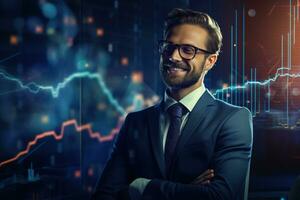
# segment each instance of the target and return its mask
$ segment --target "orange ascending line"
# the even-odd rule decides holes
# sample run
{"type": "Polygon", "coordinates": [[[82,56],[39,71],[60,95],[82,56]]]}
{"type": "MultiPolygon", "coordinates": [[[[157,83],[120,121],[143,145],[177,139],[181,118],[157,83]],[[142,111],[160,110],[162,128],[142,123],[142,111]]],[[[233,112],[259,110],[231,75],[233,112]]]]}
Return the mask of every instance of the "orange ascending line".
{"type": "Polygon", "coordinates": [[[54,131],[49,131],[36,135],[37,136],[33,140],[29,142],[25,150],[24,150],[20,152],[14,157],[10,159],[4,161],[0,163],[0,168],[3,166],[16,160],[20,157],[24,155],[29,153],[30,149],[41,139],[46,137],[53,136],[56,140],[60,140],[64,137],[64,133],[65,127],[72,125],[74,125],[76,129],[76,131],[80,133],[81,131],[86,130],[88,131],[90,137],[93,138],[97,138],[99,142],[111,141],[114,137],[119,131],[119,127],[122,121],[123,120],[120,120],[116,128],[113,128],[109,134],[104,136],[102,135],[98,132],[93,132],[91,126],[91,124],[87,124],[80,126],[78,126],[76,119],[72,119],[64,122],[61,127],[61,131],[59,135],[54,131]]]}

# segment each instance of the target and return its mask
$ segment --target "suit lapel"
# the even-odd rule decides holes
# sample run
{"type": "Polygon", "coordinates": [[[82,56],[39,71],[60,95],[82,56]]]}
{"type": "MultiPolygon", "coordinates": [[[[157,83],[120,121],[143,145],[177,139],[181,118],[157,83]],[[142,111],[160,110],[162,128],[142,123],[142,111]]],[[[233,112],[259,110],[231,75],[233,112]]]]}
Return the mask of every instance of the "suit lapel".
{"type": "Polygon", "coordinates": [[[174,160],[172,161],[175,161],[184,145],[195,131],[198,126],[200,125],[207,113],[205,111],[208,106],[214,104],[215,97],[206,89],[206,90],[197,103],[190,114],[189,113],[188,119],[180,135],[179,140],[176,146],[174,156],[174,160]]]}
{"type": "MultiPolygon", "coordinates": [[[[178,143],[176,146],[174,156],[175,156],[173,161],[175,161],[184,145],[188,140],[204,118],[206,113],[205,110],[207,106],[215,104],[214,103],[215,98],[207,89],[202,96],[198,101],[194,108],[190,114],[185,126],[181,133],[178,143]]],[[[162,139],[160,133],[159,125],[160,121],[160,113],[163,108],[163,99],[161,102],[153,107],[148,113],[147,119],[149,127],[149,135],[151,142],[152,148],[154,153],[155,159],[159,167],[162,177],[166,178],[164,158],[164,155],[162,147],[162,139]]]]}
{"type": "Polygon", "coordinates": [[[160,170],[162,177],[165,177],[165,171],[164,156],[162,146],[162,139],[160,133],[160,125],[159,127],[160,119],[160,112],[162,108],[163,110],[163,99],[159,104],[155,105],[153,109],[152,108],[148,114],[147,119],[149,127],[149,134],[155,158],[160,170]]]}

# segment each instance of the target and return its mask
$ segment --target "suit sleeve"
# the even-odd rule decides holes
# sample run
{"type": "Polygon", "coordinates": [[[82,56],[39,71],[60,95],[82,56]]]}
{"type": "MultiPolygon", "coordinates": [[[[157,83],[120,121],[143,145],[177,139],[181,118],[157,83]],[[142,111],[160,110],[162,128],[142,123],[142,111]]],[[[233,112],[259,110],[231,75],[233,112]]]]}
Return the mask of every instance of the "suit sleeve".
{"type": "Polygon", "coordinates": [[[112,152],[109,158],[95,189],[95,191],[91,199],[96,200],[96,199],[107,200],[128,199],[129,197],[128,191],[129,179],[130,175],[129,170],[127,158],[126,142],[127,138],[126,137],[128,130],[128,126],[130,114],[128,114],[119,132],[116,140],[112,149],[112,152]]]}
{"type": "Polygon", "coordinates": [[[244,190],[245,180],[250,162],[253,138],[252,117],[250,111],[245,108],[241,108],[233,114],[225,121],[217,138],[215,150],[213,158],[213,168],[215,172],[215,176],[209,185],[195,185],[185,184],[163,180],[155,179],[148,183],[143,195],[144,199],[181,200],[179,199],[212,200],[228,200],[239,199],[244,190]]]}

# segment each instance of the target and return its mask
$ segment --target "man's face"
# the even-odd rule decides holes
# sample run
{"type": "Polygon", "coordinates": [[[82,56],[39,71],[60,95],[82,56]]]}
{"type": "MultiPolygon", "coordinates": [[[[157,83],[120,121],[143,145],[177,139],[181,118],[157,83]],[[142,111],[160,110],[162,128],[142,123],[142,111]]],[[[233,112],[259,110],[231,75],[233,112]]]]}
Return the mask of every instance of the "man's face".
{"type": "MultiPolygon", "coordinates": [[[[174,49],[174,51],[168,55],[161,55],[160,62],[160,73],[164,82],[169,88],[176,89],[186,88],[197,84],[200,86],[204,74],[203,73],[206,69],[205,67],[207,64],[206,60],[207,58],[203,52],[198,52],[192,60],[186,60],[181,57],[178,49],[174,49]],[[173,69],[176,67],[178,69],[173,69]]],[[[208,38],[208,34],[206,30],[201,27],[197,25],[184,24],[173,27],[169,36],[169,37],[165,40],[174,44],[188,44],[202,49],[207,50],[206,43],[208,38]]]]}

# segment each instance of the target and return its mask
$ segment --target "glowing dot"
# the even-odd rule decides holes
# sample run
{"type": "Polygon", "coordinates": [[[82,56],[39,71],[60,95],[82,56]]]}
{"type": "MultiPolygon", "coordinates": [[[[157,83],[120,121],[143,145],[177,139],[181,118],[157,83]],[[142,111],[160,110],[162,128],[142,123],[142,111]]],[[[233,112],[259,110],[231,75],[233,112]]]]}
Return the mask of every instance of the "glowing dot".
{"type": "Polygon", "coordinates": [[[104,29],[102,28],[97,28],[96,31],[97,36],[101,37],[104,36],[104,29]]]}
{"type": "Polygon", "coordinates": [[[86,21],[88,24],[92,24],[94,22],[94,18],[90,16],[88,17],[87,17],[86,21]]]}
{"type": "Polygon", "coordinates": [[[114,2],[114,7],[117,9],[119,6],[119,4],[117,0],[114,2]]]}
{"type": "Polygon", "coordinates": [[[236,47],[236,44],[232,45],[235,47],[236,47]]]}
{"type": "Polygon", "coordinates": [[[144,99],[144,104],[147,106],[151,106],[152,102],[151,99],[146,99],[145,101],[144,99]]]}
{"type": "Polygon", "coordinates": [[[87,190],[90,194],[93,190],[94,189],[90,186],[89,187],[88,185],[87,190]]]}
{"type": "Polygon", "coordinates": [[[35,33],[39,34],[43,33],[44,30],[42,26],[38,25],[35,27],[35,33]]]}
{"type": "Polygon", "coordinates": [[[78,69],[84,69],[86,66],[87,61],[84,59],[80,60],[77,62],[77,65],[78,69]]]}
{"type": "Polygon", "coordinates": [[[56,8],[53,4],[49,3],[43,3],[42,6],[42,11],[45,17],[52,19],[52,18],[56,17],[57,13],[57,9],[56,8]]]}
{"type": "Polygon", "coordinates": [[[67,44],[69,47],[73,46],[74,40],[72,37],[68,37],[70,38],[67,38],[67,44]]]}
{"type": "Polygon", "coordinates": [[[121,63],[123,66],[127,66],[129,63],[129,61],[127,57],[122,57],[121,59],[121,63]]]}
{"type": "Polygon", "coordinates": [[[101,102],[102,103],[98,103],[97,108],[99,110],[104,110],[108,107],[107,106],[105,103],[101,102]]]}
{"type": "Polygon", "coordinates": [[[76,178],[80,178],[81,176],[81,171],[80,170],[76,170],[74,173],[74,177],[76,178]]]}
{"type": "Polygon", "coordinates": [[[223,89],[228,87],[228,84],[227,83],[223,83],[222,87],[223,89]]]}
{"type": "Polygon", "coordinates": [[[161,98],[157,95],[154,95],[152,98],[153,103],[154,102],[158,102],[160,99],[161,98]]]}
{"type": "Polygon", "coordinates": [[[44,115],[41,117],[41,121],[44,125],[45,124],[49,123],[49,119],[48,115],[44,115]]]}
{"type": "Polygon", "coordinates": [[[133,72],[131,75],[131,79],[133,83],[141,83],[143,80],[143,73],[141,72],[133,72]]]}
{"type": "Polygon", "coordinates": [[[136,100],[143,100],[144,99],[142,94],[136,94],[135,97],[136,100]]]}
{"type": "Polygon", "coordinates": [[[15,35],[11,35],[10,38],[10,44],[15,45],[19,44],[18,43],[18,37],[15,35]]]}
{"type": "Polygon", "coordinates": [[[249,9],[248,11],[248,15],[251,17],[255,17],[256,13],[256,10],[254,9],[249,9]]]}
{"type": "Polygon", "coordinates": [[[292,94],[295,96],[299,96],[300,94],[300,92],[298,88],[293,88],[292,90],[292,94]]]}
{"type": "Polygon", "coordinates": [[[88,170],[88,176],[93,176],[94,175],[94,171],[92,167],[91,166],[88,170]]]}
{"type": "Polygon", "coordinates": [[[55,29],[53,28],[48,28],[47,31],[48,36],[49,35],[53,35],[55,33],[55,29]]]}
{"type": "Polygon", "coordinates": [[[64,16],[63,21],[65,25],[75,25],[76,23],[76,19],[74,17],[70,16],[64,16]]]}
{"type": "Polygon", "coordinates": [[[84,67],[85,66],[87,68],[91,67],[90,66],[89,63],[85,63],[84,67]]]}
{"type": "Polygon", "coordinates": [[[111,52],[113,51],[113,45],[114,44],[110,43],[108,45],[108,51],[111,52]]]}

